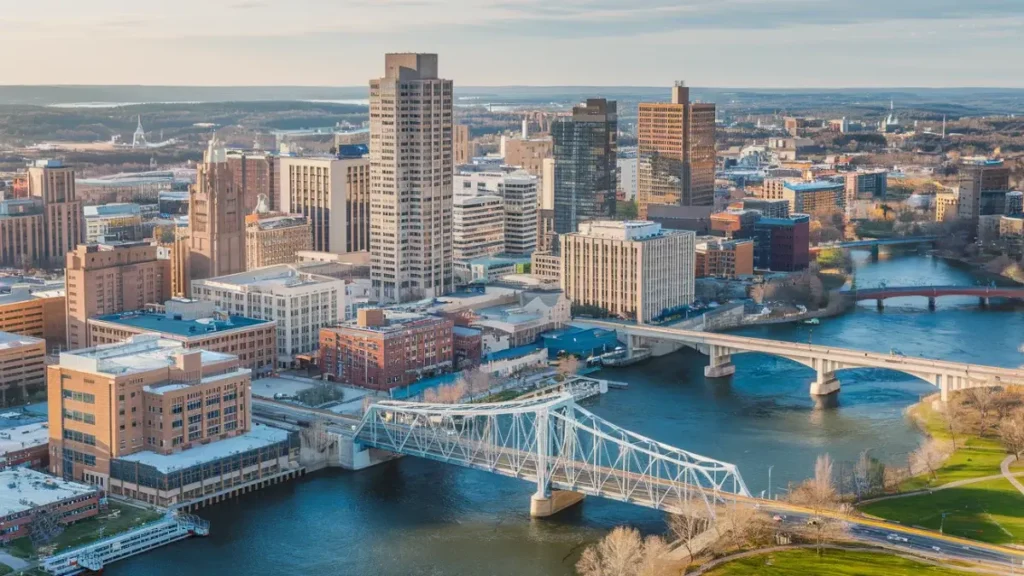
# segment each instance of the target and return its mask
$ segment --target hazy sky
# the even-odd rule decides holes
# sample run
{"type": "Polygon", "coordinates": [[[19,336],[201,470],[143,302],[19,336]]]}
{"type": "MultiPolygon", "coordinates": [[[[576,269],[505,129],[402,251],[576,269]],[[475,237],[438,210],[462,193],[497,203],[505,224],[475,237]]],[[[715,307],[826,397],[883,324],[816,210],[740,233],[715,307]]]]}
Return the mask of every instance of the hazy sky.
{"type": "Polygon", "coordinates": [[[381,74],[384,51],[439,52],[441,75],[463,85],[664,85],[680,78],[695,86],[788,87],[905,86],[1024,86],[1024,0],[0,0],[0,32],[6,56],[0,60],[0,84],[354,85],[381,74]]]}

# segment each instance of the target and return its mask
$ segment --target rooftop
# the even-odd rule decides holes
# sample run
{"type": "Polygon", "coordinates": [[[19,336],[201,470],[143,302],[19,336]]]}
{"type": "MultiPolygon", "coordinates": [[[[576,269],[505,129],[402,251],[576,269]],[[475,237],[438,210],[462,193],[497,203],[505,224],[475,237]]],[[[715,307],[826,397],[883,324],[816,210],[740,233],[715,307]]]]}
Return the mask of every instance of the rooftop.
{"type": "Polygon", "coordinates": [[[829,181],[816,181],[812,182],[807,182],[803,183],[799,182],[787,182],[784,184],[785,188],[798,192],[810,192],[826,190],[842,189],[846,186],[842,183],[829,181]]]}
{"type": "Polygon", "coordinates": [[[141,208],[139,204],[129,203],[110,203],[110,204],[87,206],[82,207],[85,218],[116,216],[137,215],[141,214],[141,208]]]}
{"type": "MultiPolygon", "coordinates": [[[[88,372],[115,375],[120,375],[150,371],[173,366],[177,355],[188,352],[180,341],[161,338],[158,334],[147,333],[136,335],[124,342],[60,353],[60,366],[88,372]]],[[[207,364],[227,361],[236,357],[232,355],[202,350],[201,363],[207,364]]]]}
{"type": "Polygon", "coordinates": [[[152,467],[163,473],[186,469],[206,463],[214,462],[235,455],[280,443],[288,440],[289,435],[288,431],[270,427],[262,424],[254,423],[251,430],[247,433],[210,443],[172,454],[161,454],[149,451],[140,452],[119,458],[123,462],[134,462],[152,467]]]}
{"type": "Polygon", "coordinates": [[[117,324],[143,330],[149,332],[155,332],[190,338],[205,336],[214,333],[220,333],[249,328],[255,326],[269,323],[271,321],[239,316],[229,316],[224,320],[212,318],[201,318],[193,320],[187,320],[176,317],[169,318],[166,314],[147,311],[133,311],[96,316],[93,320],[117,324]]]}
{"type": "Polygon", "coordinates": [[[0,472],[0,486],[4,487],[0,492],[0,517],[26,511],[37,507],[55,503],[64,500],[98,492],[97,488],[65,480],[36,471],[23,468],[11,468],[0,472]]]}
{"type": "Polygon", "coordinates": [[[0,430],[0,455],[11,452],[42,445],[48,443],[49,437],[49,430],[46,422],[37,422],[0,430]]]}
{"type": "Polygon", "coordinates": [[[251,270],[244,272],[197,281],[198,284],[209,283],[234,286],[240,288],[265,289],[269,290],[332,283],[342,281],[326,276],[304,272],[297,266],[289,264],[280,264],[251,270]]]}
{"type": "Polygon", "coordinates": [[[34,345],[40,342],[44,342],[44,340],[36,337],[5,332],[0,332],[0,350],[15,348],[22,346],[34,345]]]}
{"type": "Polygon", "coordinates": [[[539,344],[530,344],[495,352],[485,355],[484,360],[489,362],[492,361],[498,361],[508,359],[518,358],[532,354],[544,348],[539,344]]]}
{"type": "Polygon", "coordinates": [[[576,235],[588,237],[628,241],[642,241],[662,237],[669,234],[668,230],[663,230],[660,223],[649,221],[630,220],[624,221],[600,220],[580,222],[576,235]]]}
{"type": "Polygon", "coordinates": [[[467,337],[478,336],[483,333],[478,329],[461,326],[453,326],[453,334],[460,336],[467,337]]]}
{"type": "Polygon", "coordinates": [[[339,325],[339,328],[385,333],[385,334],[400,331],[411,325],[419,323],[436,322],[444,322],[444,319],[438,316],[395,309],[383,309],[386,324],[378,326],[363,326],[359,325],[358,319],[350,320],[339,325]]]}
{"type": "Polygon", "coordinates": [[[270,230],[291,227],[307,226],[307,221],[304,215],[298,214],[287,214],[282,215],[257,218],[256,223],[261,230],[270,230]]]}

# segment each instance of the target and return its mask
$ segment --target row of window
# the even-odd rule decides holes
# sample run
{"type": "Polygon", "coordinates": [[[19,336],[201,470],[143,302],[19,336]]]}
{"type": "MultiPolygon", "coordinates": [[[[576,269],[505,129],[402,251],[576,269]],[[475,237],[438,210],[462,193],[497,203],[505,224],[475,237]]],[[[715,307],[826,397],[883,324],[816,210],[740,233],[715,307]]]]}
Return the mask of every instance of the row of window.
{"type": "Polygon", "coordinates": [[[86,444],[92,446],[96,446],[96,439],[94,435],[84,433],[68,429],[64,429],[63,434],[64,439],[86,444]]]}
{"type": "Polygon", "coordinates": [[[78,392],[66,389],[62,390],[64,398],[91,404],[95,404],[95,395],[86,393],[78,392]]]}
{"type": "Polygon", "coordinates": [[[95,424],[95,417],[93,414],[82,412],[75,410],[75,411],[64,409],[64,418],[67,419],[88,424],[95,424]]]}

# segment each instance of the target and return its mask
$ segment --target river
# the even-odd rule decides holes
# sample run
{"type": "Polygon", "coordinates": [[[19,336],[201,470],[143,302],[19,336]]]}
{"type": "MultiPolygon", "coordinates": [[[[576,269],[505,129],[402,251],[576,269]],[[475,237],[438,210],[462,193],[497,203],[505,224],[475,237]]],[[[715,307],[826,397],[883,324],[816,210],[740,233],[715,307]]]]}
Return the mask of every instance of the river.
{"type": "MultiPolygon", "coordinates": [[[[330,470],[204,509],[201,515],[211,521],[211,536],[183,542],[110,566],[110,576],[251,575],[314,574],[318,576],[381,575],[570,575],[581,548],[617,524],[631,524],[651,533],[665,531],[662,513],[592,497],[552,519],[530,520],[528,513],[533,484],[414,458],[404,458],[363,472],[330,470]]],[[[752,492],[767,490],[770,465],[774,492],[811,474],[816,455],[827,452],[840,462],[853,462],[864,449],[882,460],[900,460],[921,441],[920,433],[904,417],[904,409],[935,389],[924,382],[890,371],[866,369],[842,372],[837,407],[817,409],[807,392],[814,373],[808,368],[774,357],[752,354],[735,356],[736,374],[730,379],[710,382],[702,377],[706,358],[692,351],[684,351],[624,369],[608,371],[607,378],[629,381],[629,390],[615,390],[583,406],[612,422],[672,445],[737,464],[752,492]]],[[[905,354],[1003,366],[1024,364],[1018,349],[1024,339],[1024,307],[1001,304],[980,309],[976,298],[940,298],[936,311],[928,311],[925,299],[889,299],[883,312],[867,301],[845,316],[825,320],[820,324],[759,327],[742,330],[742,334],[887,352],[895,348],[905,354]]],[[[914,255],[870,261],[867,252],[855,254],[858,286],[969,285],[979,281],[969,273],[934,258],[914,255]]]]}

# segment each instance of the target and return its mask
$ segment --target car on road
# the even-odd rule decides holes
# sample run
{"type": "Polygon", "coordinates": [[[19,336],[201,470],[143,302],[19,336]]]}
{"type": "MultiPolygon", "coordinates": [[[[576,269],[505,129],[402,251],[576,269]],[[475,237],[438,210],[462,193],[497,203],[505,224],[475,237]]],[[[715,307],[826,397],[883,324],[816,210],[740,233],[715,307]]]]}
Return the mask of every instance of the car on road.
{"type": "Polygon", "coordinates": [[[937,551],[941,551],[941,548],[938,546],[931,546],[932,550],[937,551]]]}

